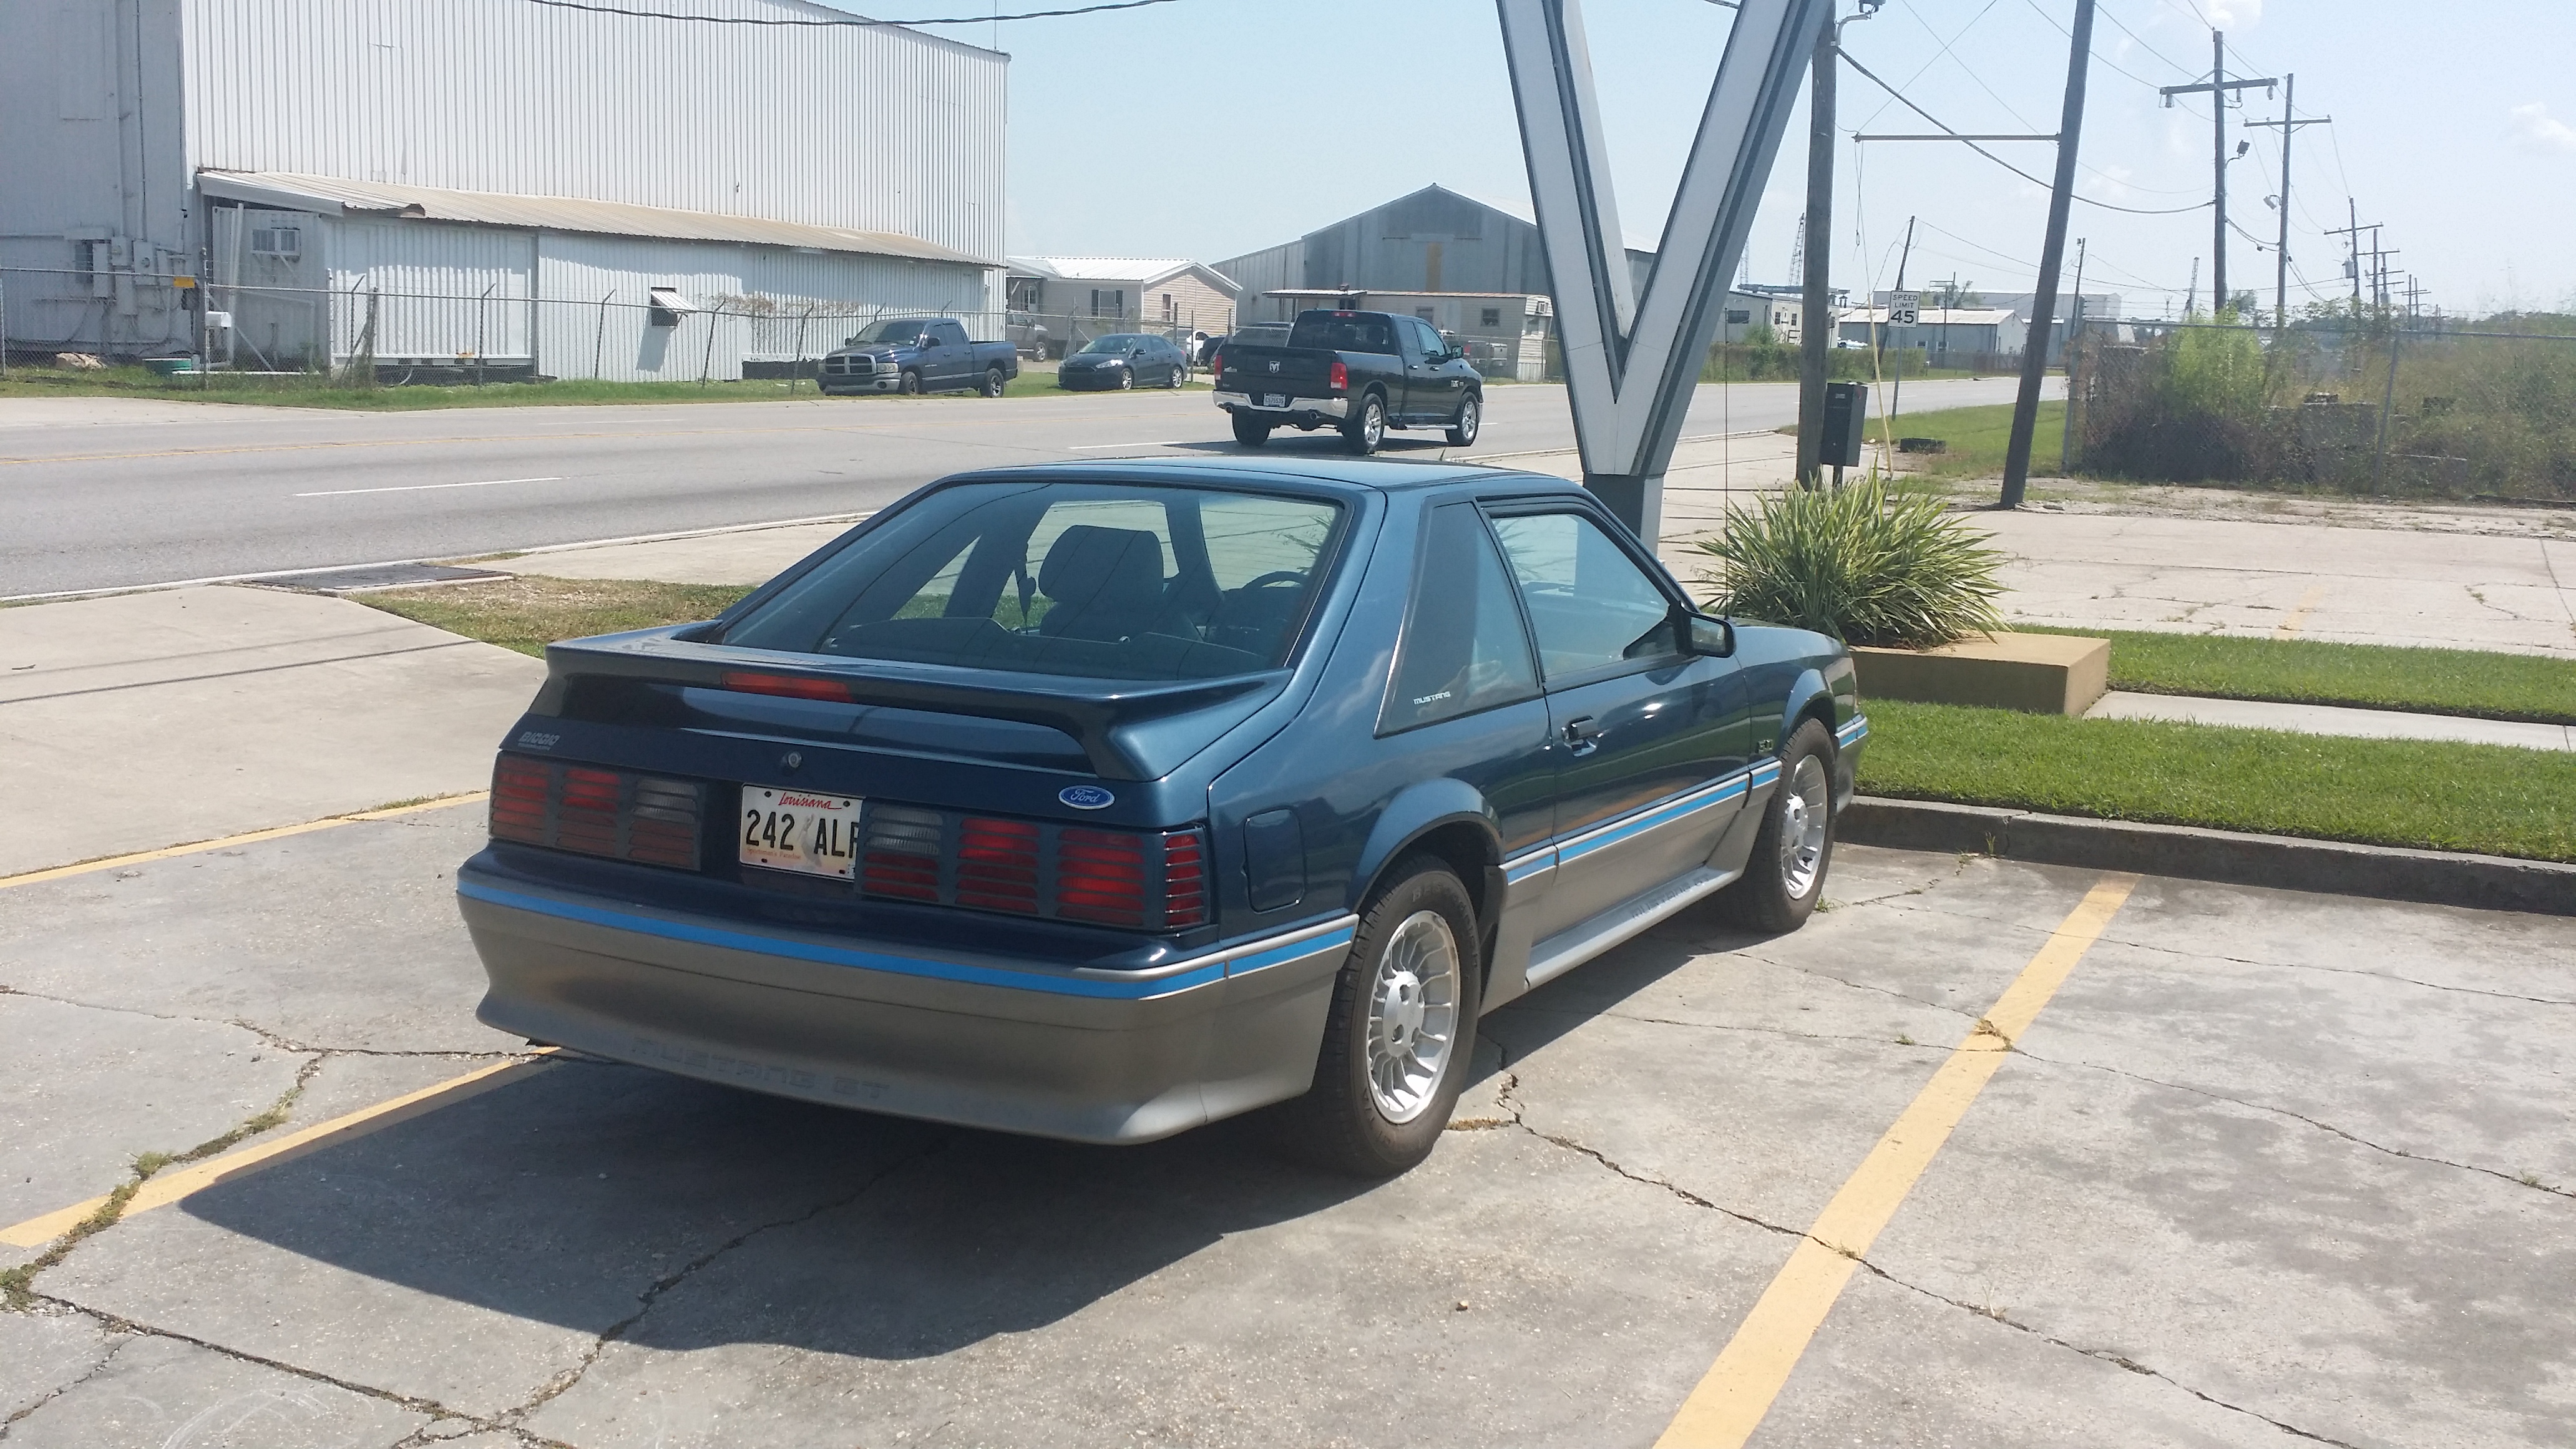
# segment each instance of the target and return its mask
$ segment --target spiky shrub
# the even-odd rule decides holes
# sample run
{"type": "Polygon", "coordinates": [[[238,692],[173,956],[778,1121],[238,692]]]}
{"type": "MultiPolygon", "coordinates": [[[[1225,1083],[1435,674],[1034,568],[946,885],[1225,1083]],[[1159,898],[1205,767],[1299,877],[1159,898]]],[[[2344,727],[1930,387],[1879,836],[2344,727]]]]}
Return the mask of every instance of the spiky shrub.
{"type": "Polygon", "coordinates": [[[1918,648],[1935,646],[2003,625],[1993,601],[2003,590],[1995,574],[2003,558],[1931,494],[1890,494],[1875,478],[1837,490],[1791,490],[1730,511],[1726,530],[1695,542],[1715,563],[1702,577],[1714,590],[1710,606],[1730,615],[1803,627],[1858,645],[1918,648]]]}

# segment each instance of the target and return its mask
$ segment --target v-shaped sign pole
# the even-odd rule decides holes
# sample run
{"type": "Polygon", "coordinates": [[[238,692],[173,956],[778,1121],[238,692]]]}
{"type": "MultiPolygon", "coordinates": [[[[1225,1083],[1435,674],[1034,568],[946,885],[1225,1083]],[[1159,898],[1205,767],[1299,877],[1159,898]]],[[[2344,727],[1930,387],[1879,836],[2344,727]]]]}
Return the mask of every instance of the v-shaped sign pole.
{"type": "Polygon", "coordinates": [[[1643,293],[1637,296],[1619,226],[1578,0],[1497,0],[1542,243],[1547,256],[1585,485],[1652,546],[1659,532],[1662,481],[1723,311],[1724,299],[1817,38],[1830,17],[1833,0],[1742,0],[1643,293]]]}

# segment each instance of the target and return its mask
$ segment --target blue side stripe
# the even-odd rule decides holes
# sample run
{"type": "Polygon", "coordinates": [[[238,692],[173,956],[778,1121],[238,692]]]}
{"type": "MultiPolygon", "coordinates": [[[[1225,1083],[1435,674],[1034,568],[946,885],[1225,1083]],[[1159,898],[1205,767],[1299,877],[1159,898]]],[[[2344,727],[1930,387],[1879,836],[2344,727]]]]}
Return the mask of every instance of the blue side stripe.
{"type": "Polygon", "coordinates": [[[1555,867],[1558,863],[1557,852],[1553,847],[1546,847],[1530,853],[1514,862],[1507,862],[1504,868],[1507,884],[1515,884],[1555,867]]]}
{"type": "MultiPolygon", "coordinates": [[[[1136,981],[1045,975],[832,946],[701,925],[555,900],[460,880],[458,894],[505,907],[669,940],[907,976],[1100,999],[1136,1000],[1168,994],[1222,980],[1228,973],[1226,960],[1218,959],[1188,971],[1136,981]]],[[[1347,927],[1235,960],[1237,974],[1349,943],[1353,929],[1347,927]]]]}
{"type": "Polygon", "coordinates": [[[1856,716],[1836,731],[1838,744],[1847,745],[1868,735],[1870,731],[1865,716],[1856,716]]]}
{"type": "Polygon", "coordinates": [[[1642,832],[1732,800],[1745,793],[1748,787],[1741,779],[1730,778],[1709,791],[1660,807],[1650,807],[1645,813],[1558,847],[1559,863],[1573,860],[1642,832]]]}

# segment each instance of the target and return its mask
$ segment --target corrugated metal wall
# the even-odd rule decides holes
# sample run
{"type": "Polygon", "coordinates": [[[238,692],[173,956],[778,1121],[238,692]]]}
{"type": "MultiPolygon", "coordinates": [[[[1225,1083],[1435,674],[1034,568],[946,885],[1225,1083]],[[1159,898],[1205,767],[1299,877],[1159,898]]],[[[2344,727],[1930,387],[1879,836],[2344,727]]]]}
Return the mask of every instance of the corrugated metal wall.
{"type": "MultiPolygon", "coordinates": [[[[194,165],[212,168],[301,172],[489,191],[581,197],[904,233],[987,258],[1001,257],[1006,61],[1000,54],[893,27],[763,27],[608,15],[507,0],[185,0],[186,96],[194,165]]],[[[635,9],[717,17],[793,19],[846,18],[845,13],[782,0],[634,0],[635,9]]]]}
{"type": "MultiPolygon", "coordinates": [[[[373,291],[377,325],[370,350],[380,362],[481,362],[504,366],[526,366],[534,360],[530,286],[537,270],[537,237],[532,233],[433,223],[345,219],[328,225],[325,247],[330,291],[344,296],[373,291]]],[[[362,300],[334,305],[334,357],[347,358],[359,350],[369,307],[362,300]]]]}

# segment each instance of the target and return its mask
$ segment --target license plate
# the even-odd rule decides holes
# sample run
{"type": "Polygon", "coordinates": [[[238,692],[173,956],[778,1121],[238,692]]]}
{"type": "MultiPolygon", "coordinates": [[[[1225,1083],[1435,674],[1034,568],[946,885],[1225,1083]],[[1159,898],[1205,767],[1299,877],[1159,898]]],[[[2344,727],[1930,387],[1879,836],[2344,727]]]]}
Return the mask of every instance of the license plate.
{"type": "Polygon", "coordinates": [[[741,791],[739,859],[742,864],[844,880],[852,879],[856,831],[862,801],[858,798],[746,786],[741,791]]]}
{"type": "Polygon", "coordinates": [[[1262,405],[1269,408],[1284,409],[1288,404],[1288,396],[1283,394],[1265,394],[1262,400],[1262,405]]]}

